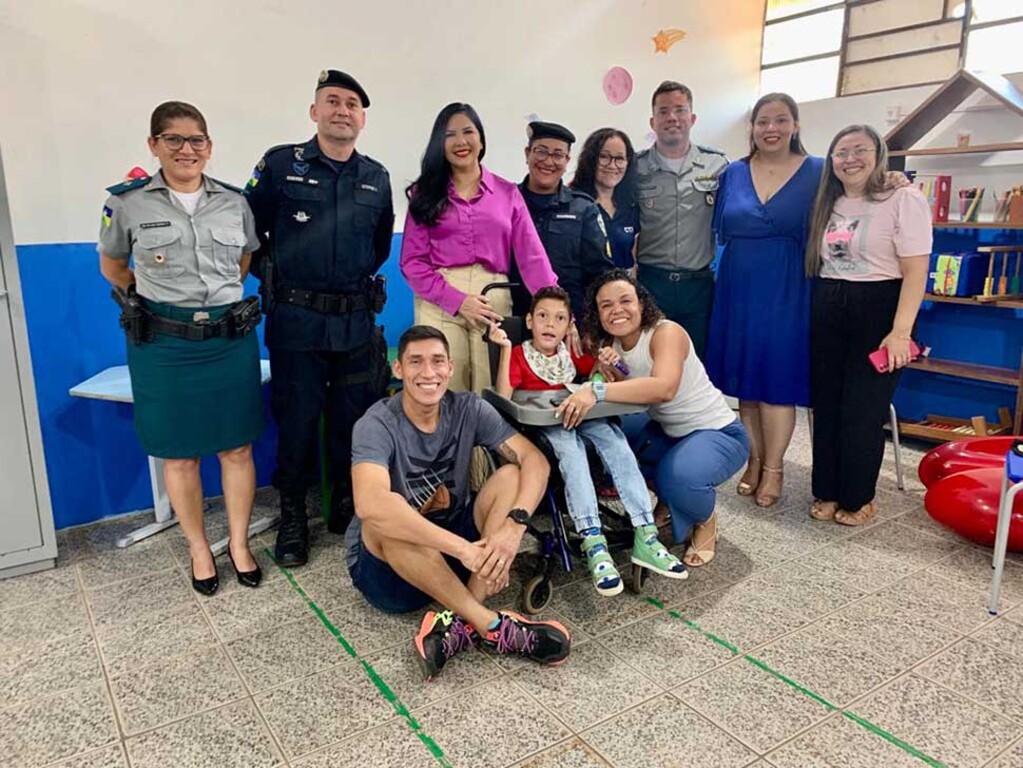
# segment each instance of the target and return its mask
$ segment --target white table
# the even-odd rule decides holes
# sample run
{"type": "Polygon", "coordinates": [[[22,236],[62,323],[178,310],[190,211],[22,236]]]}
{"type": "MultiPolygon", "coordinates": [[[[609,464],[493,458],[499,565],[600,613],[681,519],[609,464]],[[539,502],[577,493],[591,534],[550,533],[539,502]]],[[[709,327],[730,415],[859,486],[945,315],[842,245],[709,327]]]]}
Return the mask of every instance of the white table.
{"type": "MultiPolygon", "coordinates": [[[[163,476],[164,459],[149,456],[148,460],[155,518],[155,522],[138,529],[117,540],[117,546],[123,548],[149,537],[177,524],[167,494],[163,476]]],[[[125,403],[134,403],[128,366],[116,366],[107,369],[68,390],[71,396],[125,403]]],[[[249,529],[250,536],[263,532],[276,523],[277,518],[262,518],[251,523],[249,529]]],[[[271,379],[269,360],[261,360],[261,380],[264,385],[271,379]]],[[[228,539],[225,538],[213,544],[211,548],[215,556],[226,550],[228,539]]]]}

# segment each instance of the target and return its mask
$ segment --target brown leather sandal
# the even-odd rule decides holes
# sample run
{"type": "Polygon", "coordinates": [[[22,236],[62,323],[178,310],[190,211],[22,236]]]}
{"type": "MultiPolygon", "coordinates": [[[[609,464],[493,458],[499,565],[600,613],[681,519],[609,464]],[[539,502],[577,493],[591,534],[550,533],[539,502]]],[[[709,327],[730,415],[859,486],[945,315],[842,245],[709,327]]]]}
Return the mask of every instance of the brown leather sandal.
{"type": "Polygon", "coordinates": [[[874,519],[877,513],[877,509],[875,504],[872,500],[855,512],[850,512],[843,510],[836,511],[834,519],[837,523],[848,526],[862,526],[874,519]]]}
{"type": "Polygon", "coordinates": [[[837,502],[815,499],[812,504],[809,513],[810,517],[819,521],[834,521],[838,506],[837,502]]]}
{"type": "Polygon", "coordinates": [[[768,474],[777,476],[779,485],[777,494],[761,493],[758,485],[758,491],[755,497],[755,503],[762,508],[768,508],[773,506],[780,500],[781,496],[784,476],[783,473],[783,468],[774,468],[764,465],[762,469],[761,482],[761,486],[764,482],[768,474]]]}

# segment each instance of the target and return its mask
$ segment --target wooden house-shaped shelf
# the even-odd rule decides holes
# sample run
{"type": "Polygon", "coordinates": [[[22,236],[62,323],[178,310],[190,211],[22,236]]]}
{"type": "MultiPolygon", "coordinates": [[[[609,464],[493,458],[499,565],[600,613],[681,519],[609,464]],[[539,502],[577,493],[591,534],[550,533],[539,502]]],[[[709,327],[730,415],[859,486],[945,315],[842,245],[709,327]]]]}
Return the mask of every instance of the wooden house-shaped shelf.
{"type": "MultiPolygon", "coordinates": [[[[959,70],[890,131],[885,138],[889,150],[890,166],[893,170],[905,170],[907,158],[1023,151],[1023,140],[962,146],[914,148],[920,141],[977,91],[983,92],[1014,115],[1023,118],[1023,94],[1010,80],[995,74],[959,70]]],[[[1023,430],[1023,356],[1019,368],[1004,368],[936,358],[925,358],[910,364],[911,368],[948,377],[999,384],[1016,388],[1015,411],[1011,419],[1007,409],[999,408],[998,423],[991,423],[978,415],[967,420],[931,415],[922,422],[900,422],[900,429],[904,434],[942,441],[960,439],[964,437],[1004,434],[1021,434],[1023,430]]],[[[1023,309],[1023,300],[1016,296],[1006,296],[1003,300],[996,296],[963,297],[928,294],[925,301],[976,306],[979,310],[1008,310],[1006,321],[1013,322],[1016,310],[1023,309]]],[[[1016,258],[1023,258],[1023,224],[1006,222],[972,222],[951,221],[934,223],[935,229],[1019,231],[1014,239],[1020,253],[1016,258]]],[[[978,250],[1017,251],[1014,245],[978,250]]]]}

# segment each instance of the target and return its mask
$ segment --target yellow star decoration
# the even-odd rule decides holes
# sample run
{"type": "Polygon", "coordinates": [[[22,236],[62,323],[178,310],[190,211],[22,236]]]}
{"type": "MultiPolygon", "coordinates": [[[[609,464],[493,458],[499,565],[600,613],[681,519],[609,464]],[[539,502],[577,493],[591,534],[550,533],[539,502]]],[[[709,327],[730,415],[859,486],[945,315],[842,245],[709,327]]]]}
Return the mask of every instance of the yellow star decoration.
{"type": "Polygon", "coordinates": [[[686,34],[684,30],[673,28],[667,29],[660,29],[656,35],[651,38],[655,46],[655,53],[660,52],[667,53],[674,44],[685,38],[686,34]]]}

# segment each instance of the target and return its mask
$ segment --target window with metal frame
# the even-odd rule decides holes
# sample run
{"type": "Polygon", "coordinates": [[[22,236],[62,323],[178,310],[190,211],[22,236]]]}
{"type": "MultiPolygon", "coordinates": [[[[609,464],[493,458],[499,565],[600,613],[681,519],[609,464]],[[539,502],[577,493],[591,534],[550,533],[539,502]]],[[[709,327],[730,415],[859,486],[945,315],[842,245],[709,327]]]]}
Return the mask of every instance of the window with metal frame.
{"type": "Polygon", "coordinates": [[[766,5],[761,68],[761,93],[781,90],[802,101],[945,82],[959,67],[1004,74],[1023,71],[1023,48],[1017,42],[1023,38],[1023,0],[768,0],[766,5]]]}

